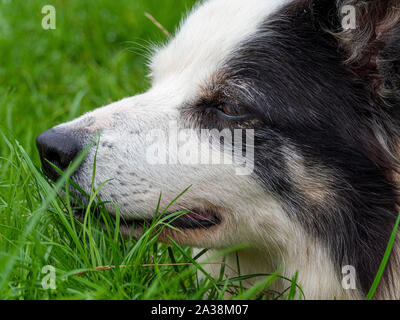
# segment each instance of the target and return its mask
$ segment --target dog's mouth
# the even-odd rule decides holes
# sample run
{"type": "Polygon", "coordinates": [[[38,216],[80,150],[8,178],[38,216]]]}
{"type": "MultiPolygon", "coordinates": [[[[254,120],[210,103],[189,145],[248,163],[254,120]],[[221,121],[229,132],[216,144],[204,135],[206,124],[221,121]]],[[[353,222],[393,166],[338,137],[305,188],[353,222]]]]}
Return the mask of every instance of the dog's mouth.
{"type": "MultiPolygon", "coordinates": [[[[213,210],[209,209],[200,209],[196,208],[191,210],[176,214],[177,213],[169,212],[165,213],[158,217],[158,221],[160,221],[167,225],[171,226],[178,229],[207,229],[217,225],[221,223],[221,219],[219,214],[213,210]]],[[[152,220],[133,220],[132,223],[140,226],[149,225],[152,223],[152,220]]]]}
{"type": "MultiPolygon", "coordinates": [[[[172,227],[183,230],[198,229],[208,229],[220,224],[222,222],[221,215],[215,210],[209,208],[205,209],[194,208],[190,210],[178,212],[166,212],[153,219],[129,219],[121,218],[121,224],[126,228],[133,229],[147,227],[151,226],[155,222],[159,225],[171,226],[172,227]]],[[[86,209],[80,209],[75,211],[76,216],[80,219],[83,219],[86,209]]],[[[97,207],[93,212],[96,217],[100,217],[100,211],[97,207]]]]}

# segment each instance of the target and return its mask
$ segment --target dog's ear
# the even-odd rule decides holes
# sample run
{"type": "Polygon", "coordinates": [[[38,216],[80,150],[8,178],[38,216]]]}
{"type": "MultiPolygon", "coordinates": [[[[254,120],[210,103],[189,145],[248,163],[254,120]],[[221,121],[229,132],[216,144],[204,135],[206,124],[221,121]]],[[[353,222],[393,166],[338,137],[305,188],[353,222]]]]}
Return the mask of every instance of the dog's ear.
{"type": "Polygon", "coordinates": [[[400,0],[336,0],[341,22],[341,30],[336,35],[340,46],[345,52],[347,65],[353,70],[356,75],[369,81],[375,93],[382,94],[382,92],[387,86],[400,88],[400,0]]]}
{"type": "Polygon", "coordinates": [[[338,31],[340,26],[340,21],[337,12],[338,12],[337,1],[335,0],[311,0],[311,7],[312,17],[317,28],[321,28],[332,31],[338,31]]]}

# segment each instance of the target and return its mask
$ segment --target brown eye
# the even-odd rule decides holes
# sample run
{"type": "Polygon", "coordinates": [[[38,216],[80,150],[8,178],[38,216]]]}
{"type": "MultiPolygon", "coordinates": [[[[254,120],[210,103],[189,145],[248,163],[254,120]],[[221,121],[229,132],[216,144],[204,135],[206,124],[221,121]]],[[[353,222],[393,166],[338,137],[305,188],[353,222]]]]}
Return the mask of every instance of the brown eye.
{"type": "Polygon", "coordinates": [[[221,104],[217,106],[218,115],[223,118],[236,121],[247,120],[250,116],[245,109],[239,106],[234,105],[230,104],[221,104]]]}
{"type": "Polygon", "coordinates": [[[227,115],[236,116],[240,115],[240,114],[236,108],[231,105],[227,104],[223,104],[218,107],[219,111],[220,110],[227,115]]]}

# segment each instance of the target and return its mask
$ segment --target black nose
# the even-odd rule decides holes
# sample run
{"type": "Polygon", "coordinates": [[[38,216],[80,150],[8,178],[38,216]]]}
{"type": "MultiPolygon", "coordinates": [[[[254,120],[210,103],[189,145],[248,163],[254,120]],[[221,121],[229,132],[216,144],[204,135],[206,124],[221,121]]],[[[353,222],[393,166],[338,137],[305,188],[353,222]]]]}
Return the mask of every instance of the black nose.
{"type": "Polygon", "coordinates": [[[80,144],[73,135],[63,132],[58,129],[50,129],[40,134],[36,140],[37,147],[39,152],[44,173],[51,179],[55,181],[60,176],[57,172],[49,162],[50,162],[63,171],[67,169],[69,165],[79,153],[82,149],[80,144]]]}

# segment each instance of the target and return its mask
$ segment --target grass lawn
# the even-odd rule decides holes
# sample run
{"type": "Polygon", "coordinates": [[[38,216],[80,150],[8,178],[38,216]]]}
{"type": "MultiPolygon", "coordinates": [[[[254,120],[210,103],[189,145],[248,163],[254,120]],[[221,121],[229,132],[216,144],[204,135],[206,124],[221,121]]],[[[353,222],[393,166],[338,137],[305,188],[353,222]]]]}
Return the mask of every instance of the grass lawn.
{"type": "MultiPolygon", "coordinates": [[[[103,218],[107,225],[105,229],[99,227],[88,209],[84,225],[74,218],[67,198],[59,198],[56,191],[64,185],[67,177],[56,186],[51,186],[41,174],[38,155],[33,142],[39,133],[59,123],[70,120],[87,111],[145,90],[150,85],[145,76],[146,49],[150,43],[166,41],[166,36],[143,14],[150,13],[170,31],[175,29],[182,14],[193,5],[194,0],[121,0],[117,1],[97,0],[84,1],[78,0],[58,1],[48,0],[22,1],[0,0],[0,215],[0,299],[194,299],[199,298],[222,299],[227,289],[237,298],[262,298],[270,277],[249,290],[243,289],[241,278],[228,280],[212,279],[207,275],[199,278],[202,268],[191,256],[190,248],[156,243],[156,235],[150,231],[138,240],[123,240],[118,231],[119,221],[112,221],[103,210],[103,218]],[[56,8],[56,30],[44,30],[41,25],[42,17],[41,8],[49,3],[56,8]],[[51,289],[53,283],[50,277],[54,269],[56,289],[51,289]]],[[[294,296],[288,281],[288,290],[283,297],[294,296]]]]}
{"type": "MultiPolygon", "coordinates": [[[[83,223],[75,219],[68,194],[60,198],[58,191],[70,183],[69,178],[76,161],[57,184],[51,184],[42,176],[34,138],[41,132],[59,123],[70,120],[87,111],[145,90],[150,86],[146,76],[146,57],[150,44],[166,41],[166,36],[145,15],[146,11],[154,16],[168,31],[173,32],[183,14],[194,4],[195,0],[67,0],[0,0],[0,299],[223,299],[228,291],[232,298],[247,299],[281,298],[285,299],[302,298],[301,291],[296,282],[297,275],[287,281],[287,289],[283,292],[272,292],[267,286],[280,275],[262,275],[261,280],[253,286],[246,285],[246,280],[256,275],[240,275],[230,279],[209,277],[198,260],[206,249],[194,258],[190,249],[176,244],[166,245],[157,242],[157,229],[164,222],[156,219],[141,239],[123,239],[119,231],[120,218],[111,219],[99,203],[100,217],[93,215],[93,206],[88,207],[83,223]],[[56,30],[42,29],[42,7],[49,4],[56,8],[56,30]],[[100,219],[105,227],[98,226],[100,219]]],[[[367,298],[371,298],[384,268],[383,263],[367,298]]],[[[398,220],[384,260],[388,257],[398,224],[398,220]]],[[[96,193],[94,189],[89,198],[96,201],[96,193]]],[[[163,211],[154,203],[155,213],[163,211]]],[[[221,263],[221,276],[226,266],[221,263]]]]}

